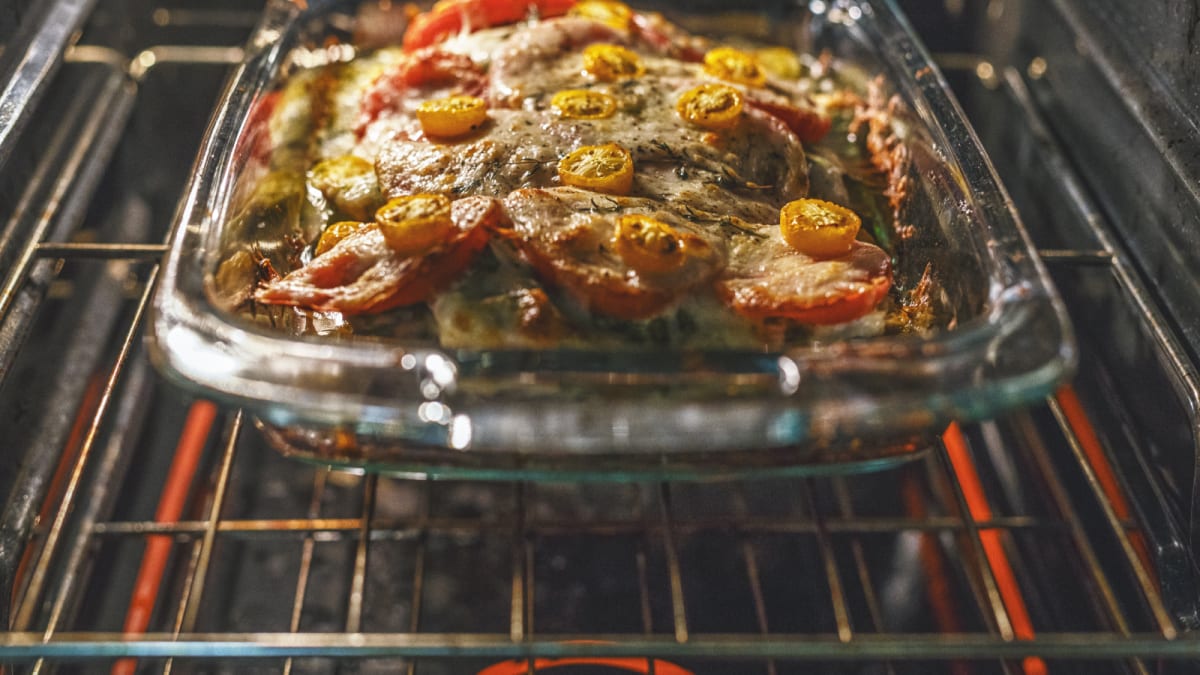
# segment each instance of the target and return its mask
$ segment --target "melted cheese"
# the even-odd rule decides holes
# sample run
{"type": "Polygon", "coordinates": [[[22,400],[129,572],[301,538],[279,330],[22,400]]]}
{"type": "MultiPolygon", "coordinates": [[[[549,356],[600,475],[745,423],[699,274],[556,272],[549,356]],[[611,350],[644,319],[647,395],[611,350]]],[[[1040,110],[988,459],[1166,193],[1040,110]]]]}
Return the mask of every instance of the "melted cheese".
{"type": "MultiPolygon", "coordinates": [[[[720,295],[715,283],[753,285],[756,293],[811,293],[786,307],[820,304],[880,281],[878,274],[888,266],[883,252],[859,251],[859,260],[815,261],[788,251],[776,224],[780,206],[808,193],[808,163],[800,141],[774,109],[806,97],[807,83],[775,83],[768,88],[732,84],[746,95],[747,106],[731,129],[708,130],[681,118],[675,110],[682,94],[717,79],[699,65],[665,55],[685,51],[680,43],[667,46],[638,43],[634,35],[581,18],[562,18],[455,35],[436,50],[472,60],[491,110],[482,130],[461,140],[438,142],[425,137],[413,114],[420,102],[462,92],[459,80],[443,77],[412,80],[394,77],[398,68],[413,67],[413,55],[388,47],[337,65],[336,80],[328,92],[326,127],[317,131],[311,161],[353,154],[374,163],[382,198],[422,193],[446,194],[454,198],[481,195],[503,200],[512,224],[512,240],[495,241],[460,282],[428,300],[442,345],[452,348],[617,348],[629,346],[725,349],[781,348],[786,340],[826,341],[881,332],[884,312],[864,306],[855,319],[830,327],[803,326],[782,315],[779,321],[744,318],[727,305],[738,294],[720,295]],[[689,266],[686,279],[643,278],[609,250],[614,219],[623,212],[654,213],[708,244],[711,258],[689,266]],[[582,146],[618,143],[634,158],[635,180],[629,200],[615,202],[605,195],[563,191],[555,166],[565,155],[582,146]],[[631,80],[600,83],[583,72],[581,52],[596,42],[619,44],[637,50],[646,74],[631,80]],[[617,113],[604,119],[565,119],[550,108],[550,98],[563,89],[592,89],[617,100],[617,113]],[[569,203],[564,213],[554,208],[522,217],[520,203],[569,203]],[[368,111],[370,97],[391,101],[383,110],[368,111]]],[[[271,128],[298,124],[305,92],[315,77],[310,73],[293,78],[271,128]]]]}

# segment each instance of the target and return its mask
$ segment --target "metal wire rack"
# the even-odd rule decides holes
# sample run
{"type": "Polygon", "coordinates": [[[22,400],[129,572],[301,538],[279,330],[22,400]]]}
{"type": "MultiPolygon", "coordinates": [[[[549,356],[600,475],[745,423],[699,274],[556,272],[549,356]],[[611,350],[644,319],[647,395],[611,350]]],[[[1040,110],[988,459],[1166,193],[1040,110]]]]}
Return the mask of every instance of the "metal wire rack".
{"type": "MultiPolygon", "coordinates": [[[[528,672],[587,662],[647,673],[806,672],[816,662],[824,672],[1157,672],[1169,661],[1184,671],[1200,659],[1200,640],[1191,630],[1196,604],[1189,559],[1125,458],[1138,455],[1137,440],[1107,432],[1105,379],[1084,375],[1041,406],[989,423],[947,430],[938,447],[919,461],[887,474],[745,483],[566,485],[522,483],[462,484],[340,474],[285,461],[268,451],[242,413],[192,401],[187,414],[154,421],[156,388],[139,348],[142,322],[164,248],[149,227],[102,239],[104,228],[81,229],[69,199],[50,203],[24,238],[0,247],[12,260],[0,296],[3,325],[35,324],[40,306],[84,291],[80,269],[100,263],[115,290],[95,306],[110,319],[114,345],[87,355],[90,364],[112,359],[97,378],[75,376],[75,434],[55,439],[14,486],[5,528],[20,535],[12,578],[10,632],[0,635],[0,660],[41,673],[77,660],[117,670],[196,668],[238,672],[247,662],[266,671],[528,672]]],[[[74,47],[65,67],[106,73],[103,105],[82,105],[64,138],[26,193],[90,195],[116,140],[144,79],[165,64],[211,67],[238,61],[236,48],[182,46],[148,48],[129,62],[102,48],[74,47]]],[[[1094,218],[1092,247],[1042,249],[1062,285],[1080,276],[1129,308],[1153,360],[1184,401],[1198,400],[1190,368],[1137,276],[1094,218]]],[[[985,77],[1022,110],[1047,162],[1066,165],[1042,126],[1019,74],[1007,71],[985,77]]],[[[1096,213],[1066,172],[1063,187],[1082,216],[1096,213]]],[[[946,66],[982,75],[975,57],[950,56],[946,66]]],[[[32,347],[5,341],[5,371],[32,347]]]]}

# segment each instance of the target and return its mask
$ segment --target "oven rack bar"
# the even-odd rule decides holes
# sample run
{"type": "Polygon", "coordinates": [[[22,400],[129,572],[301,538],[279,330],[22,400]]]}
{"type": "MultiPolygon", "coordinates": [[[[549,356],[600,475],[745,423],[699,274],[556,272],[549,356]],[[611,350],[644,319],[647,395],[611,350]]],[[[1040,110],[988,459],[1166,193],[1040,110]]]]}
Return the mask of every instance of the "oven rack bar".
{"type": "Polygon", "coordinates": [[[1005,641],[992,634],[859,634],[847,642],[834,635],[792,634],[719,634],[696,636],[683,644],[670,635],[632,636],[627,634],[547,635],[514,644],[509,634],[235,633],[193,634],[155,633],[132,638],[120,633],[61,633],[45,642],[41,633],[11,633],[0,637],[0,656],[13,660],[154,657],[206,659],[219,658],[286,658],[319,657],[360,659],[394,657],[423,658],[641,657],[673,658],[858,660],[862,659],[935,660],[1018,659],[1029,656],[1077,660],[1103,660],[1148,657],[1195,659],[1200,651],[1200,640],[1193,636],[1169,641],[1154,633],[1097,639],[1095,633],[1046,633],[1032,641],[1005,641]]]}
{"type": "Polygon", "coordinates": [[[43,258],[52,258],[62,260],[75,259],[148,261],[158,261],[167,252],[168,246],[164,244],[118,243],[62,242],[41,242],[36,247],[36,255],[43,258]]]}
{"type": "MultiPolygon", "coordinates": [[[[856,521],[852,516],[826,519],[820,524],[814,521],[781,521],[761,516],[748,516],[738,522],[738,530],[748,534],[815,534],[823,527],[827,532],[868,534],[900,531],[962,531],[966,529],[960,518],[932,517],[928,519],[875,517],[865,516],[856,521]]],[[[249,538],[270,535],[288,538],[311,537],[320,542],[356,540],[361,531],[361,518],[315,518],[290,519],[223,519],[216,526],[216,531],[224,535],[249,538]]],[[[374,518],[371,522],[369,537],[371,541],[412,541],[429,532],[446,535],[511,531],[516,524],[507,520],[491,520],[482,523],[468,519],[442,518],[415,519],[409,521],[374,518]]],[[[526,527],[524,533],[548,536],[582,534],[601,536],[631,535],[646,532],[659,534],[665,530],[661,524],[624,521],[591,521],[549,520],[526,527]]],[[[96,537],[108,537],[171,534],[182,540],[189,540],[205,533],[210,525],[209,521],[181,521],[173,523],[161,523],[153,521],[110,521],[96,523],[91,532],[96,537]]],[[[1003,516],[975,523],[979,528],[1055,532],[1067,532],[1069,526],[1056,521],[1026,516],[1003,516]]],[[[686,534],[728,530],[729,519],[713,518],[690,520],[672,525],[675,532],[686,534]]],[[[1128,529],[1137,528],[1133,521],[1121,521],[1121,527],[1128,529]]]]}
{"type": "Polygon", "coordinates": [[[89,14],[96,0],[47,0],[43,2],[27,3],[30,9],[18,32],[0,55],[0,123],[0,168],[7,162],[19,138],[62,61],[62,55],[89,14]]]}

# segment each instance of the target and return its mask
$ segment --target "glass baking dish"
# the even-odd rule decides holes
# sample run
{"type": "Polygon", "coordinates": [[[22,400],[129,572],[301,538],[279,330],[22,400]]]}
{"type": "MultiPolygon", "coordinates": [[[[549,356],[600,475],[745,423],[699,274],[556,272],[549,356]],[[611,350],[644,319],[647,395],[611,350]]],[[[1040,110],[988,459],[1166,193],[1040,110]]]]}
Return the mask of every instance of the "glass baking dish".
{"type": "Polygon", "coordinates": [[[250,158],[262,126],[254,111],[296,67],[307,47],[350,43],[365,4],[358,0],[310,1],[306,8],[277,0],[270,3],[220,101],[177,216],[170,251],[154,303],[149,342],[154,362],[167,377],[199,393],[252,411],[268,440],[286,454],[335,466],[394,473],[465,477],[586,478],[704,477],[867,470],[915,457],[948,421],[984,418],[1041,398],[1070,373],[1076,360],[1073,338],[1061,304],[986,156],[936,68],[896,8],[886,0],[791,3],[699,3],[682,17],[666,4],[634,3],[638,8],[658,9],[689,28],[742,34],[811,54],[826,51],[864,82],[880,74],[909,155],[903,222],[917,224],[904,238],[890,234],[896,293],[913,293],[928,265],[935,277],[940,317],[931,330],[760,350],[446,350],[430,339],[334,339],[274,329],[223,309],[213,296],[214,275],[229,246],[232,206],[249,179],[250,158]]]}

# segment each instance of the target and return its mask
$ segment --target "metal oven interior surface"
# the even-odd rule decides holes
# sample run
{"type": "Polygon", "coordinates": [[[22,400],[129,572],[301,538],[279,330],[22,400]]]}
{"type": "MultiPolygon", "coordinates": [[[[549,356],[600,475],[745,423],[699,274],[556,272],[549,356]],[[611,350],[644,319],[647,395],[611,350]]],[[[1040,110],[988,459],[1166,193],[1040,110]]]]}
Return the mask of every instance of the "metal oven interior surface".
{"type": "Polygon", "coordinates": [[[1124,43],[1099,51],[1123,7],[1076,2],[909,2],[909,9],[989,152],[1072,311],[1083,355],[1079,376],[1045,403],[995,421],[948,430],[934,453],[899,470],[852,478],[665,484],[441,483],[325,472],[276,456],[239,413],[184,398],[151,375],[141,348],[141,320],[170,218],[217,93],[258,13],[244,3],[24,2],[0,11],[5,67],[15,50],[63,39],[25,99],[31,107],[0,136],[0,418],[8,450],[0,458],[0,620],[0,657],[13,672],[92,671],[522,673],[526,672],[789,673],[1194,672],[1200,659],[1194,485],[1197,442],[1194,320],[1188,232],[1199,232],[1187,152],[1195,147],[1169,133],[1188,108],[1187,72],[1121,55],[1124,43]],[[52,9],[87,28],[41,32],[52,9]],[[1163,78],[1136,87],[1142,68],[1158,68],[1163,78]]]}

